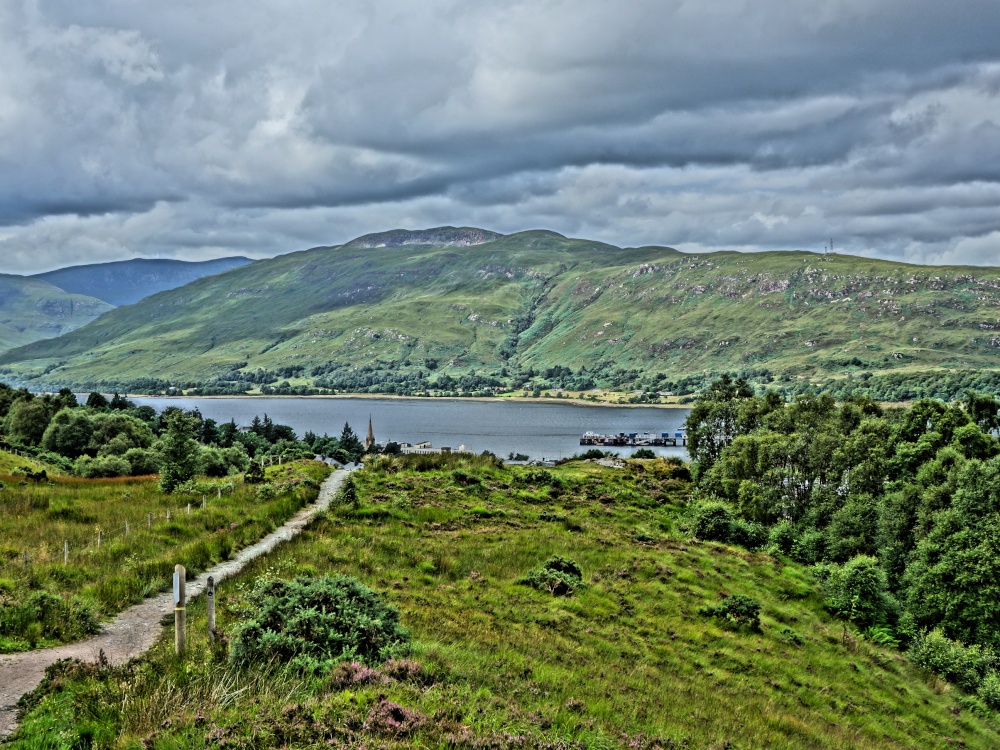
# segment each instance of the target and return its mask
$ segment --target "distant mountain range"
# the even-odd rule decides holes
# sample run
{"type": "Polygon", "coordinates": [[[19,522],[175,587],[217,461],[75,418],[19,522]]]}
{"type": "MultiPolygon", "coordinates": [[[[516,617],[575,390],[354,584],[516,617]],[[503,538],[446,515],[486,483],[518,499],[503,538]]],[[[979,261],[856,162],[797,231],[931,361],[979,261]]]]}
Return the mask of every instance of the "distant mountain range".
{"type": "Polygon", "coordinates": [[[253,262],[247,257],[227,257],[203,262],[190,262],[166,259],[140,259],[69,267],[34,275],[33,278],[40,279],[71,293],[95,297],[117,307],[133,304],[153,294],[182,286],[205,276],[219,273],[253,262]]]}
{"type": "Polygon", "coordinates": [[[791,252],[684,254],[668,247],[623,248],[538,230],[504,236],[478,229],[445,227],[419,232],[399,230],[366,236],[340,246],[316,248],[257,262],[197,281],[107,313],[83,328],[7,352],[0,359],[9,374],[30,383],[94,387],[154,379],[160,382],[232,384],[237,390],[280,378],[293,384],[359,390],[410,380],[470,375],[504,378],[514,373],[564,367],[600,382],[629,383],[628,372],[659,373],[666,380],[718,371],[756,370],[789,376],[838,377],[854,373],[1000,367],[1000,269],[976,267],[929,267],[840,255],[791,252]]]}
{"type": "Polygon", "coordinates": [[[113,309],[112,305],[94,297],[69,293],[42,280],[12,275],[0,275],[0,349],[8,349],[41,339],[54,337],[85,325],[103,313],[113,309]]]}

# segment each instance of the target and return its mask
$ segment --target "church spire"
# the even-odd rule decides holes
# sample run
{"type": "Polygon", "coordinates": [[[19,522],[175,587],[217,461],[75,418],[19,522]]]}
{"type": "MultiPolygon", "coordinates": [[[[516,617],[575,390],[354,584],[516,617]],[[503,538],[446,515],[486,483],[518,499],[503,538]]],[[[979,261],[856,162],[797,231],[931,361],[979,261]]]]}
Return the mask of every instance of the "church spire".
{"type": "Polygon", "coordinates": [[[367,435],[365,442],[365,446],[366,450],[370,450],[375,444],[375,440],[371,416],[369,416],[368,430],[367,435]]]}

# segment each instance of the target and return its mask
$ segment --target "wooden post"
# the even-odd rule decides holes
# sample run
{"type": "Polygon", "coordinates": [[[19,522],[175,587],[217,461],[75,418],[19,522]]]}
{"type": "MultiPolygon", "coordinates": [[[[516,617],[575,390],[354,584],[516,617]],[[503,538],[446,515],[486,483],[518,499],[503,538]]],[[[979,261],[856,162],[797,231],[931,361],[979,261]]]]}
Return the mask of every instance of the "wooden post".
{"type": "Polygon", "coordinates": [[[173,585],[175,608],[175,653],[179,656],[184,654],[186,647],[186,571],[183,565],[177,564],[174,571],[173,585]]]}
{"type": "Polygon", "coordinates": [[[221,500],[221,485],[217,487],[217,496],[218,500],[221,500]]]}
{"type": "Polygon", "coordinates": [[[100,549],[102,541],[102,531],[98,529],[97,544],[97,548],[100,549]]]}
{"type": "Polygon", "coordinates": [[[215,641],[215,631],[216,627],[215,616],[215,584],[213,575],[207,578],[206,593],[206,604],[209,642],[214,645],[215,641]]]}
{"type": "Polygon", "coordinates": [[[190,515],[191,513],[191,503],[188,503],[187,506],[187,514],[190,515]]]}
{"type": "Polygon", "coordinates": [[[64,557],[64,565],[68,565],[69,549],[69,545],[68,540],[64,540],[64,545],[63,549],[64,557]]]}
{"type": "Polygon", "coordinates": [[[166,512],[166,519],[169,523],[170,519],[170,512],[169,508],[166,512]]]}
{"type": "Polygon", "coordinates": [[[129,522],[127,519],[125,522],[125,532],[126,538],[130,533],[130,527],[129,522]]]}
{"type": "Polygon", "coordinates": [[[152,526],[152,514],[153,516],[152,512],[148,513],[147,523],[147,527],[150,531],[151,530],[152,526]]]}

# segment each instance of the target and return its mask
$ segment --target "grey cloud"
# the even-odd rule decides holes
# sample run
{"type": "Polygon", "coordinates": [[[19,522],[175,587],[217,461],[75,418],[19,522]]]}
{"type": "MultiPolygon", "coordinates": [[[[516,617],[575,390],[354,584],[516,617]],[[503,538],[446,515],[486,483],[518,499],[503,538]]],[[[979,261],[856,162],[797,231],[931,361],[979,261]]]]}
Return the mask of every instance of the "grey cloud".
{"type": "Polygon", "coordinates": [[[741,0],[542,3],[512,0],[481,4],[434,0],[423,3],[299,0],[282,4],[221,0],[145,3],[0,0],[0,271],[147,254],[199,257],[239,253],[264,255],[332,243],[387,227],[477,223],[502,232],[541,226],[620,244],[672,244],[694,249],[814,247],[836,234],[846,249],[896,258],[989,258],[982,248],[994,235],[1000,160],[1000,6],[988,0],[969,0],[956,7],[929,0],[760,0],[750,5],[741,0]]]}

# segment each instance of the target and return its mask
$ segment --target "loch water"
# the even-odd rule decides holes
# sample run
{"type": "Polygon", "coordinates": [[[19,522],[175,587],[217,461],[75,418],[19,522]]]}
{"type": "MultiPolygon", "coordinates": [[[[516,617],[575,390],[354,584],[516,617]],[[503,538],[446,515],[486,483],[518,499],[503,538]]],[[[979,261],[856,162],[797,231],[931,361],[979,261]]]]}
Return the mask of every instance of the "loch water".
{"type": "MultiPolygon", "coordinates": [[[[525,454],[534,459],[558,459],[588,450],[578,444],[580,437],[586,430],[608,435],[626,432],[673,433],[682,427],[690,409],[645,407],[586,406],[566,403],[483,401],[456,399],[315,398],[234,397],[230,398],[136,398],[132,401],[161,410],[169,406],[200,410],[203,415],[220,423],[235,419],[240,426],[247,426],[255,415],[268,415],[274,422],[290,425],[301,437],[306,431],[338,437],[346,421],[362,439],[371,418],[377,440],[415,443],[429,440],[435,448],[446,446],[456,450],[461,444],[476,454],[487,449],[504,458],[511,452],[525,454]]],[[[653,449],[657,454],[687,457],[685,448],[659,447],[653,449]]],[[[610,449],[624,456],[630,455],[635,449],[621,447],[610,449]]]]}

